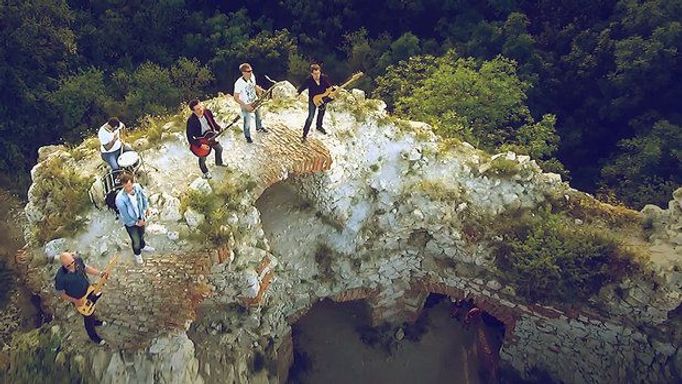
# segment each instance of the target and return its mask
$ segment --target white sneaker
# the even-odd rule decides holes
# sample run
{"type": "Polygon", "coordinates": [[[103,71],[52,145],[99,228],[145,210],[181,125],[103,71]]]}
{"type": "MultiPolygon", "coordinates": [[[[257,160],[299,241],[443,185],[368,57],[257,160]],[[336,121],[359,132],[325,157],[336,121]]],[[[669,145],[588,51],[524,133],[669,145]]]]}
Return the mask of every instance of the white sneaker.
{"type": "Polygon", "coordinates": [[[98,344],[99,346],[103,346],[106,345],[106,341],[102,339],[98,344]]]}
{"type": "Polygon", "coordinates": [[[152,247],[148,245],[145,246],[145,247],[140,250],[144,252],[148,252],[150,253],[155,251],[155,248],[152,247]]]}
{"type": "Polygon", "coordinates": [[[136,264],[140,265],[143,264],[143,260],[141,256],[142,255],[134,255],[134,259],[136,264]]]}
{"type": "Polygon", "coordinates": [[[202,177],[205,179],[212,179],[212,174],[209,172],[207,172],[202,175],[202,177]]]}

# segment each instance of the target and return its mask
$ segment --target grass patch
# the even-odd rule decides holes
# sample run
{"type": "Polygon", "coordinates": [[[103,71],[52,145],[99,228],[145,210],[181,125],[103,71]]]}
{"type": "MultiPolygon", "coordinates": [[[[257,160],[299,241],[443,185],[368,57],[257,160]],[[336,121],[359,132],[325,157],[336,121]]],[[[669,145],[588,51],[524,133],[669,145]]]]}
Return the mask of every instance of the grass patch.
{"type": "Polygon", "coordinates": [[[536,215],[526,214],[498,221],[494,232],[503,234],[503,240],[497,243],[496,263],[506,278],[515,288],[519,294],[533,301],[568,303],[584,302],[606,285],[620,280],[625,276],[638,270],[637,256],[625,247],[621,240],[607,230],[594,225],[576,225],[565,215],[545,210],[536,215]]]}
{"type": "Polygon", "coordinates": [[[416,185],[416,189],[420,191],[433,200],[447,202],[452,202],[460,200],[464,193],[463,189],[459,187],[453,187],[441,181],[421,180],[416,185]]]}
{"type": "Polygon", "coordinates": [[[622,205],[613,205],[601,202],[593,197],[583,192],[571,190],[567,190],[563,192],[559,191],[545,196],[555,210],[561,210],[571,217],[579,219],[589,223],[599,221],[611,226],[623,227],[628,226],[639,226],[643,223],[643,219],[640,213],[622,205]]]}
{"type": "Polygon", "coordinates": [[[520,164],[517,161],[504,158],[505,157],[501,156],[494,159],[490,162],[490,168],[483,173],[494,175],[500,177],[509,177],[517,174],[520,172],[521,168],[520,164]]]}
{"type": "Polygon", "coordinates": [[[36,172],[36,178],[42,181],[33,185],[32,193],[35,197],[33,201],[42,205],[41,210],[45,215],[42,220],[33,227],[33,235],[36,240],[43,243],[53,239],[72,235],[82,228],[85,220],[82,215],[91,205],[88,195],[92,180],[77,173],[72,167],[64,166],[64,160],[57,156],[53,156],[44,161],[36,172]]]}

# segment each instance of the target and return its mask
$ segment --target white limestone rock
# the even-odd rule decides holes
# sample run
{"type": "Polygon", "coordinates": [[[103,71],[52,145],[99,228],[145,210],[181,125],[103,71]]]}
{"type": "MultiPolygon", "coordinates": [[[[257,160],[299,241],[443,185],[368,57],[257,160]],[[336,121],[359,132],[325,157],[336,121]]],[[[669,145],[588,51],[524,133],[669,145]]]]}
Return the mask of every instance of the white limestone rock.
{"type": "Polygon", "coordinates": [[[184,216],[186,222],[188,226],[192,229],[196,229],[199,225],[203,223],[205,219],[205,215],[198,212],[197,212],[190,207],[185,211],[184,216]]]}

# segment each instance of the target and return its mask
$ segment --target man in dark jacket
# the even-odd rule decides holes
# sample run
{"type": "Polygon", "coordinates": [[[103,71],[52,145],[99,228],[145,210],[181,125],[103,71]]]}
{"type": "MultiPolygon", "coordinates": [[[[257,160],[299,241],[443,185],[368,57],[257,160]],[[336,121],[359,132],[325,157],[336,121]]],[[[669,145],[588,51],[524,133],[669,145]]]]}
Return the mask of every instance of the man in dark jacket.
{"type": "Polygon", "coordinates": [[[297,91],[299,95],[306,89],[308,89],[308,105],[309,113],[304,125],[303,131],[302,142],[305,142],[316,110],[317,110],[316,129],[323,134],[327,133],[322,125],[325,112],[325,104],[322,104],[318,109],[313,102],[313,97],[324,93],[326,89],[332,86],[327,76],[321,73],[321,67],[317,64],[313,64],[310,66],[311,72],[311,76],[307,78],[297,91]]]}
{"type": "MultiPolygon", "coordinates": [[[[71,302],[77,306],[85,304],[87,290],[90,284],[86,274],[104,276],[104,274],[95,268],[86,265],[82,259],[78,257],[74,257],[74,253],[65,252],[60,255],[60,261],[62,265],[59,269],[55,277],[55,288],[61,295],[63,299],[71,302]]],[[[90,339],[95,343],[99,345],[106,345],[105,341],[96,333],[95,326],[105,325],[105,322],[98,320],[94,313],[83,317],[86,331],[90,339]]],[[[94,302],[100,297],[97,295],[89,298],[94,302]]]]}
{"type": "MultiPolygon", "coordinates": [[[[197,98],[189,102],[189,108],[193,111],[192,115],[188,118],[186,132],[188,141],[192,145],[200,146],[205,150],[209,149],[208,144],[200,144],[199,138],[209,131],[219,132],[221,128],[216,122],[211,111],[203,106],[203,105],[197,98]]],[[[215,161],[217,166],[224,167],[222,156],[223,147],[217,142],[212,147],[215,152],[215,161]]],[[[212,176],[207,167],[205,157],[199,157],[199,166],[205,179],[210,179],[212,176]]]]}

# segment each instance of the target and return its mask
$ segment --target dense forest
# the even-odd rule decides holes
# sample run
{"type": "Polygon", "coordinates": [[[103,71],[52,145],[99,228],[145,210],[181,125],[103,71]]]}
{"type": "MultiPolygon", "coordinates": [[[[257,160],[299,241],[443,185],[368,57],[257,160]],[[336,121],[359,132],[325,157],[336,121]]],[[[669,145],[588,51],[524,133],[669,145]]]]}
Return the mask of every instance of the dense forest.
{"type": "Polygon", "coordinates": [[[440,135],[468,141],[489,151],[507,149],[534,156],[545,170],[563,173],[576,187],[639,209],[647,202],[665,204],[674,189],[682,183],[682,59],[682,0],[410,0],[329,0],[323,3],[298,0],[229,1],[195,0],[1,0],[0,5],[0,82],[2,89],[0,108],[0,185],[15,191],[25,191],[39,146],[58,143],[76,144],[114,114],[130,126],[144,124],[144,116],[174,113],[182,102],[197,96],[231,93],[240,62],[249,61],[260,78],[265,74],[297,84],[307,75],[310,61],[319,62],[334,81],[339,83],[357,70],[368,75],[357,86],[386,101],[391,111],[398,116],[429,121],[440,135]]]}

